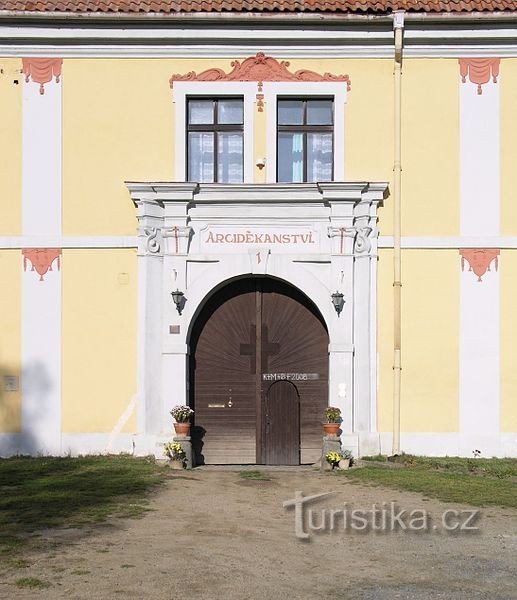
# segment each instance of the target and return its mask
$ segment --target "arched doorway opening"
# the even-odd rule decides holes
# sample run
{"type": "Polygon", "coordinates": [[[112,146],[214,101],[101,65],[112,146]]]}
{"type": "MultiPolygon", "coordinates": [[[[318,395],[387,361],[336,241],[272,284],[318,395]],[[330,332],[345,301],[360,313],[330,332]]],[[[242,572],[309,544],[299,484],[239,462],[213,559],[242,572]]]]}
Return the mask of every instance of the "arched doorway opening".
{"type": "Polygon", "coordinates": [[[266,277],[252,277],[233,281],[211,294],[193,324],[190,338],[189,401],[196,413],[192,432],[197,461],[202,464],[294,464],[315,462],[321,451],[321,424],[323,411],[328,402],[328,334],[322,317],[315,305],[301,292],[286,282],[266,277]]]}

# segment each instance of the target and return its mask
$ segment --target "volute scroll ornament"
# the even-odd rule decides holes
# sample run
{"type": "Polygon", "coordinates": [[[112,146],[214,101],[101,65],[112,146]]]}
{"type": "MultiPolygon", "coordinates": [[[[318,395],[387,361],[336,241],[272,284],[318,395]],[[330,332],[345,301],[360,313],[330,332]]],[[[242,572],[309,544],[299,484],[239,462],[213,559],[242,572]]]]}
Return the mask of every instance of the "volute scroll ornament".
{"type": "Polygon", "coordinates": [[[144,228],[144,235],[146,236],[145,243],[145,247],[147,252],[152,253],[158,253],[160,250],[160,244],[158,240],[159,229],[155,227],[148,228],[144,228]]]}
{"type": "Polygon", "coordinates": [[[371,241],[370,236],[374,228],[368,226],[364,226],[356,229],[355,245],[354,249],[357,253],[361,254],[368,253],[371,249],[371,241]]]}

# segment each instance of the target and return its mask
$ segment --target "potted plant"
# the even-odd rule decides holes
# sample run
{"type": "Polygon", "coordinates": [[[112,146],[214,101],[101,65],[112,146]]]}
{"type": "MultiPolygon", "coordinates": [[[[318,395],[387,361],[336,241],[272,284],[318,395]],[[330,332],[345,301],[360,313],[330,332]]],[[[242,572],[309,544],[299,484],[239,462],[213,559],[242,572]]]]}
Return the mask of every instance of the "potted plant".
{"type": "Polygon", "coordinates": [[[340,452],[340,459],[338,463],[338,467],[345,470],[350,468],[350,467],[353,463],[353,457],[351,451],[345,449],[340,452]]]}
{"type": "Polygon", "coordinates": [[[168,442],[163,445],[164,447],[164,455],[169,458],[169,464],[172,469],[180,470],[184,468],[186,455],[180,443],[176,442],[168,442]]]}
{"type": "Polygon", "coordinates": [[[173,423],[176,434],[180,436],[188,436],[190,431],[190,419],[194,412],[190,407],[183,405],[178,405],[173,407],[170,413],[176,422],[173,423]]]}
{"type": "Polygon", "coordinates": [[[339,463],[341,459],[341,455],[339,452],[331,451],[332,452],[328,452],[325,456],[326,462],[330,465],[330,469],[333,470],[339,463]]]}
{"type": "Polygon", "coordinates": [[[325,417],[326,421],[323,425],[325,435],[332,436],[336,436],[339,430],[341,421],[341,410],[336,407],[329,406],[325,410],[325,417]]]}

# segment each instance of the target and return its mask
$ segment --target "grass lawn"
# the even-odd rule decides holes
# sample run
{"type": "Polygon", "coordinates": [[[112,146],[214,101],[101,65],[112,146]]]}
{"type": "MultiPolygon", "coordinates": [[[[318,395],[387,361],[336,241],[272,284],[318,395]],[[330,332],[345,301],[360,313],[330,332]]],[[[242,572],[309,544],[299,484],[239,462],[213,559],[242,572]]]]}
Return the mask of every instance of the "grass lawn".
{"type": "Polygon", "coordinates": [[[245,480],[253,480],[270,481],[270,477],[262,471],[256,470],[243,470],[238,473],[239,477],[245,480]]]}
{"type": "Polygon", "coordinates": [[[448,502],[463,503],[478,506],[496,505],[507,507],[517,508],[517,459],[484,459],[480,458],[470,459],[453,457],[439,458],[420,457],[409,455],[403,455],[387,462],[386,457],[365,457],[366,467],[336,472],[357,481],[381,485],[392,488],[416,492],[448,502]]]}
{"type": "Polygon", "coordinates": [[[146,509],[148,491],[166,478],[165,471],[151,460],[134,458],[126,456],[58,458],[20,458],[0,459],[0,557],[12,554],[22,545],[26,535],[38,529],[60,526],[79,527],[86,524],[100,522],[110,516],[127,517],[141,515],[146,509]]]}

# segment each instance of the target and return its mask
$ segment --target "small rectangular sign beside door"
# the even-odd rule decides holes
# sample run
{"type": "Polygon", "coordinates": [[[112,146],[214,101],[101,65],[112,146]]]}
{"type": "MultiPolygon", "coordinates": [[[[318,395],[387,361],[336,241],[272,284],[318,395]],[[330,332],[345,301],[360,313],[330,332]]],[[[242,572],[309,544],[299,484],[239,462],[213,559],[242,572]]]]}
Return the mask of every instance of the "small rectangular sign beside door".
{"type": "Polygon", "coordinates": [[[265,381],[277,381],[281,380],[294,381],[300,381],[315,380],[319,379],[319,373],[263,373],[261,378],[265,381]]]}

